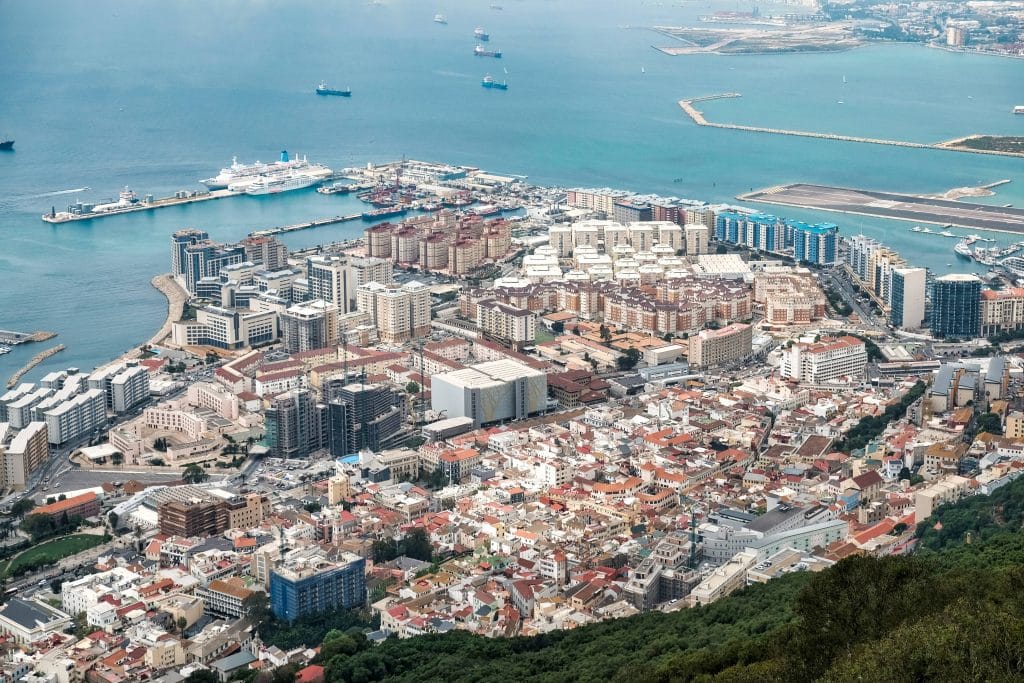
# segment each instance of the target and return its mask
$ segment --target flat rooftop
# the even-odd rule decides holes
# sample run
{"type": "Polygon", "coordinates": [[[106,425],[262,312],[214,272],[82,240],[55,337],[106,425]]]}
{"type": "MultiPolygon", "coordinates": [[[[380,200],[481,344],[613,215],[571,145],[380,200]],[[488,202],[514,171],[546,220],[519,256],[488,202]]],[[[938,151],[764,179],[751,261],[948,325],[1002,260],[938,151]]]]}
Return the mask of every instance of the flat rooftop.
{"type": "Polygon", "coordinates": [[[807,184],[789,184],[740,195],[740,200],[889,218],[899,220],[1024,233],[1024,208],[994,206],[921,196],[807,184]]]}

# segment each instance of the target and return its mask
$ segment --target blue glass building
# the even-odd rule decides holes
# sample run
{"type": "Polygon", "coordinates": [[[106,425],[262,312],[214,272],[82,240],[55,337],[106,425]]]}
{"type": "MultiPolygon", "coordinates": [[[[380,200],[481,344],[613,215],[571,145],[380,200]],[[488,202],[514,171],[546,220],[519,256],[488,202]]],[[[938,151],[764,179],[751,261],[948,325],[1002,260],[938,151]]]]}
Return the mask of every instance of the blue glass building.
{"type": "Polygon", "coordinates": [[[794,258],[800,262],[821,265],[832,264],[837,260],[838,250],[838,226],[831,223],[822,223],[811,225],[800,222],[792,222],[788,224],[792,232],[794,258]]]}
{"type": "Polygon", "coordinates": [[[365,560],[348,552],[341,562],[330,562],[322,558],[315,558],[303,563],[297,563],[290,567],[276,568],[270,571],[270,608],[276,618],[291,622],[305,615],[321,613],[342,608],[347,609],[364,605],[366,600],[365,575],[365,560]]]}

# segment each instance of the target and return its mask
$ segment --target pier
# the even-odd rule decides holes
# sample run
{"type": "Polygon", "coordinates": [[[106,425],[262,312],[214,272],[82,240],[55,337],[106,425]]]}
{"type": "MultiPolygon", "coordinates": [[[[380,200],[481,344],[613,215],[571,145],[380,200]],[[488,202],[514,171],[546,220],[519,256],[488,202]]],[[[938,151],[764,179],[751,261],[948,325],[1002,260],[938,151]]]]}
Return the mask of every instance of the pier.
{"type": "Polygon", "coordinates": [[[12,346],[30,342],[38,342],[45,341],[57,336],[55,332],[45,331],[38,331],[30,333],[16,332],[14,331],[0,330],[0,344],[12,346]]]}
{"type": "Polygon", "coordinates": [[[48,358],[64,350],[65,346],[61,343],[51,348],[41,352],[32,357],[24,366],[12,375],[6,384],[6,389],[12,389],[17,385],[22,376],[48,358]]]}
{"type": "Polygon", "coordinates": [[[104,211],[80,213],[54,212],[42,215],[41,218],[45,223],[58,224],[69,222],[90,220],[110,216],[121,215],[164,208],[229,197],[239,196],[244,193],[233,192],[226,190],[200,191],[181,191],[174,196],[146,201],[145,199],[133,205],[104,211]]]}
{"type": "Polygon", "coordinates": [[[677,105],[698,125],[715,128],[760,133],[812,138],[899,147],[948,151],[952,152],[993,154],[1001,156],[1022,157],[1021,153],[990,150],[977,150],[961,147],[950,146],[954,141],[936,143],[934,144],[827,133],[773,128],[735,124],[711,122],[693,105],[698,102],[740,97],[741,93],[724,93],[680,100],[677,105]]]}
{"type": "Polygon", "coordinates": [[[313,228],[356,220],[362,219],[362,213],[343,216],[338,216],[329,218],[317,219],[309,222],[269,228],[252,232],[248,234],[253,237],[277,235],[313,228]]]}
{"type": "Polygon", "coordinates": [[[806,184],[791,184],[777,186],[739,195],[740,200],[900,220],[1006,232],[1017,234],[1024,234],[1024,208],[1003,207],[965,202],[942,198],[806,184]]]}

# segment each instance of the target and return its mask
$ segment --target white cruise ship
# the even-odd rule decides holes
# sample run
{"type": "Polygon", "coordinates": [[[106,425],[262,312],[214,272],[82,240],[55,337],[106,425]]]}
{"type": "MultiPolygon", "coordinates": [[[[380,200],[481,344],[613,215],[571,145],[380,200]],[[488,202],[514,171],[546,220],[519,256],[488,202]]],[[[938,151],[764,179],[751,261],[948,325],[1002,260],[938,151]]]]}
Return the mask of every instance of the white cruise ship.
{"type": "MultiPolygon", "coordinates": [[[[312,165],[305,169],[288,171],[265,175],[251,182],[247,183],[244,192],[250,195],[257,195],[272,194],[305,188],[317,184],[332,174],[331,169],[318,165],[312,165]]],[[[235,184],[228,188],[233,189],[235,184]]]]}
{"type": "Polygon", "coordinates": [[[252,164],[239,164],[237,158],[233,158],[231,166],[222,169],[217,176],[199,181],[211,190],[228,189],[239,192],[244,192],[246,187],[263,176],[284,173],[294,170],[301,170],[315,165],[309,164],[305,157],[290,159],[287,151],[282,151],[280,160],[272,163],[263,163],[258,161],[252,164]]]}

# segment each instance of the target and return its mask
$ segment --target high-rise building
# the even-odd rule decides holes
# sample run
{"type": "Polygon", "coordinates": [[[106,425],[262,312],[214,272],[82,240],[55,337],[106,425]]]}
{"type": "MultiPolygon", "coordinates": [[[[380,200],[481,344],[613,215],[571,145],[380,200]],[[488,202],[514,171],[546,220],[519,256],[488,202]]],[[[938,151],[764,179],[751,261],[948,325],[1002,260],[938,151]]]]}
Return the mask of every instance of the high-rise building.
{"type": "Polygon", "coordinates": [[[363,285],[372,282],[388,285],[393,281],[393,269],[391,263],[385,259],[372,257],[358,258],[328,254],[307,257],[306,269],[310,298],[323,300],[336,305],[340,315],[345,315],[356,310],[357,290],[363,285]]]}
{"type": "Polygon", "coordinates": [[[365,559],[351,553],[344,553],[337,562],[329,560],[322,556],[311,556],[305,551],[293,551],[303,553],[302,557],[288,556],[282,566],[270,570],[270,607],[275,617],[284,621],[291,622],[302,616],[322,613],[341,608],[347,609],[363,605],[366,600],[365,575],[365,559]]]}
{"type": "Polygon", "coordinates": [[[207,232],[193,229],[184,229],[173,233],[171,240],[171,273],[174,275],[183,275],[185,272],[185,251],[187,247],[208,240],[209,236],[207,232]]]}
{"type": "Polygon", "coordinates": [[[171,500],[158,505],[158,521],[161,533],[171,536],[192,537],[205,537],[220,534],[230,527],[227,501],[194,499],[187,501],[171,500]]]}
{"type": "Polygon", "coordinates": [[[403,436],[404,413],[404,399],[401,394],[382,385],[374,384],[353,383],[346,385],[332,382],[327,388],[329,424],[327,429],[330,453],[338,458],[367,449],[377,452],[395,446],[399,438],[403,436]]]}
{"type": "Polygon", "coordinates": [[[236,349],[274,341],[278,336],[278,314],[276,310],[258,311],[244,311],[214,306],[206,306],[197,310],[196,320],[184,321],[177,321],[172,324],[172,339],[175,344],[181,346],[212,346],[225,349],[236,349]]]}
{"type": "Polygon", "coordinates": [[[977,276],[966,274],[950,274],[935,279],[932,297],[931,330],[936,336],[958,338],[974,338],[980,333],[980,315],[981,281],[977,276]]]}
{"type": "Polygon", "coordinates": [[[685,252],[688,256],[693,255],[708,254],[708,244],[709,230],[706,225],[698,224],[688,224],[683,227],[685,243],[685,252]]]}
{"type": "Polygon", "coordinates": [[[919,329],[924,321],[925,305],[926,270],[922,268],[898,268],[892,271],[889,302],[891,314],[891,322],[894,326],[906,329],[919,329]]]}
{"type": "Polygon", "coordinates": [[[225,245],[208,240],[203,240],[184,246],[182,266],[187,290],[192,294],[197,293],[196,285],[202,278],[218,276],[223,267],[245,261],[245,248],[240,245],[225,245]]]}
{"type": "Polygon", "coordinates": [[[359,311],[367,313],[377,329],[381,341],[385,343],[400,343],[416,337],[424,336],[430,332],[430,293],[428,288],[421,283],[413,281],[399,286],[393,285],[389,286],[373,282],[362,285],[357,292],[357,305],[359,311]]]}
{"type": "Polygon", "coordinates": [[[321,417],[311,393],[305,389],[294,389],[272,397],[269,401],[269,406],[265,411],[266,442],[272,457],[287,458],[307,457],[311,452],[323,447],[321,417]]]}
{"type": "Polygon", "coordinates": [[[743,323],[734,323],[720,329],[714,330],[703,330],[689,338],[688,360],[691,365],[697,367],[713,367],[723,363],[740,359],[750,354],[752,349],[752,333],[751,326],[743,323]]]}
{"type": "Polygon", "coordinates": [[[792,231],[793,251],[795,260],[802,262],[823,265],[832,264],[837,260],[838,250],[838,226],[830,223],[823,223],[811,225],[800,222],[792,222],[787,224],[792,231]]]}
{"type": "Polygon", "coordinates": [[[509,305],[495,300],[486,300],[477,305],[477,325],[484,334],[510,347],[518,349],[526,345],[533,344],[536,339],[536,326],[537,314],[528,310],[509,305]]]}
{"type": "Polygon", "coordinates": [[[284,348],[293,353],[328,347],[337,343],[337,309],[334,304],[319,300],[314,302],[293,305],[280,314],[279,320],[281,339],[284,348]]]}
{"type": "Polygon", "coordinates": [[[981,321],[981,335],[987,337],[1006,331],[1014,331],[1024,328],[1024,288],[1010,288],[1001,290],[982,290],[980,311],[981,321]]]}
{"type": "Polygon", "coordinates": [[[835,338],[824,338],[815,343],[796,343],[783,354],[782,376],[806,383],[817,384],[832,382],[842,377],[854,379],[863,378],[867,360],[866,345],[862,340],[849,336],[835,338]]]}
{"type": "Polygon", "coordinates": [[[0,483],[4,488],[20,490],[25,488],[26,482],[33,472],[48,459],[49,449],[47,429],[45,422],[31,422],[17,434],[9,444],[4,446],[0,437],[0,483]]]}
{"type": "Polygon", "coordinates": [[[104,391],[98,389],[90,389],[65,401],[44,413],[47,428],[49,444],[60,445],[87,435],[94,430],[97,430],[106,423],[106,403],[104,391]]]}
{"type": "Polygon", "coordinates": [[[287,246],[274,237],[266,236],[249,236],[242,240],[241,244],[245,251],[245,260],[262,265],[262,270],[276,271],[289,268],[287,246]]]}

